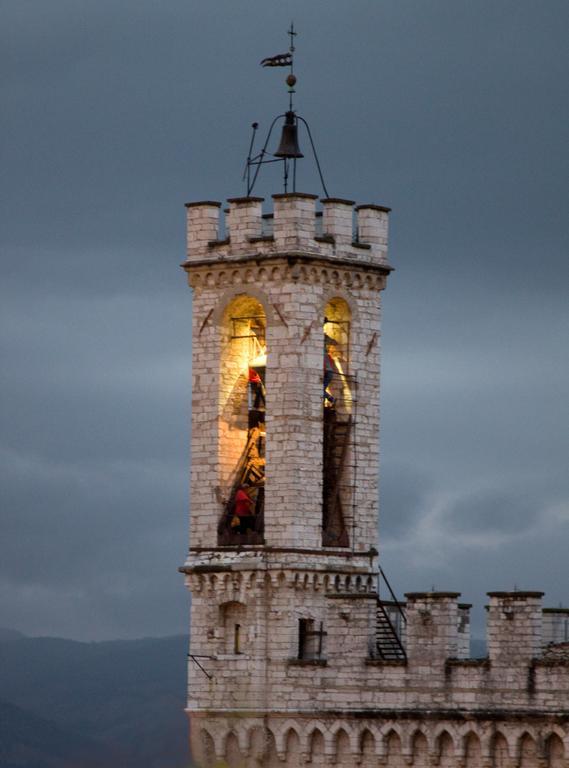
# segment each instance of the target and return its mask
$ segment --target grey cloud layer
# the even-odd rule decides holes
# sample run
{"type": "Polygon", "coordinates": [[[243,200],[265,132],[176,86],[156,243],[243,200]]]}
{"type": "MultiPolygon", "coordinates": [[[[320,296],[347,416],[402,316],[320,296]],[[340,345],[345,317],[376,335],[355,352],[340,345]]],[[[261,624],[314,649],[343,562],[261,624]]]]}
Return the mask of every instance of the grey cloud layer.
{"type": "MultiPolygon", "coordinates": [[[[482,605],[486,589],[518,586],[547,589],[551,602],[568,599],[568,392],[569,160],[566,137],[569,103],[562,99],[569,73],[565,37],[569,8],[560,0],[538,7],[527,0],[371,2],[202,3],[192,0],[78,3],[73,0],[3,2],[2,42],[9,71],[2,85],[6,116],[3,167],[6,219],[2,235],[3,434],[0,449],[4,468],[2,540],[9,542],[0,567],[3,622],[30,632],[96,638],[184,631],[188,605],[177,569],[187,545],[190,296],[178,266],[184,255],[184,201],[242,194],[241,173],[252,119],[264,126],[284,107],[283,72],[262,70],[257,61],[282,49],[291,16],[298,27],[298,108],[311,123],[331,194],[393,206],[391,259],[397,268],[385,293],[382,437],[382,535],[384,564],[399,591],[435,586],[464,589],[465,597],[482,605]]],[[[318,192],[317,178],[307,161],[300,171],[300,187],[318,192]]],[[[267,196],[281,187],[270,169],[257,190],[267,196]]]]}

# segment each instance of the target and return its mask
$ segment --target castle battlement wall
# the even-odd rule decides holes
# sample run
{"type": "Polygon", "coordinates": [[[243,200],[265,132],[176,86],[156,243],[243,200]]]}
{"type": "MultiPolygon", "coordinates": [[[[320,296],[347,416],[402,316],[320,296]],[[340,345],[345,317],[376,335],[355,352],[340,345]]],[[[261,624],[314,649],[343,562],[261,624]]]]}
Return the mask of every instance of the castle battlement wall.
{"type": "Polygon", "coordinates": [[[274,212],[272,216],[262,213],[263,197],[232,198],[228,200],[229,208],[227,213],[221,210],[221,203],[215,200],[187,203],[187,258],[189,263],[203,262],[232,261],[247,258],[266,259],[277,254],[302,251],[307,258],[317,256],[369,266],[387,267],[388,221],[389,208],[370,204],[354,206],[354,202],[337,198],[325,198],[321,200],[322,212],[317,213],[315,207],[318,196],[302,193],[273,194],[274,212]],[[226,237],[221,240],[220,233],[225,227],[226,237]]]}
{"type": "Polygon", "coordinates": [[[326,573],[309,570],[232,571],[229,567],[216,573],[203,566],[186,569],[188,585],[192,592],[196,619],[194,653],[209,657],[206,664],[211,680],[197,668],[191,669],[192,711],[227,708],[226,693],[230,686],[234,707],[252,712],[260,706],[259,691],[264,690],[264,704],[271,710],[309,713],[408,710],[420,708],[479,712],[498,707],[501,712],[558,712],[560,702],[569,703],[569,650],[563,658],[540,646],[542,614],[539,593],[492,593],[487,632],[489,656],[483,659],[460,658],[460,622],[459,593],[413,593],[407,596],[406,660],[386,661],[376,657],[374,646],[377,597],[375,575],[332,567],[326,573]],[[325,636],[321,655],[310,659],[298,658],[298,619],[307,618],[321,622],[325,636]],[[236,603],[243,607],[240,620],[245,639],[239,653],[227,653],[223,614],[226,607],[236,603]],[[512,633],[520,637],[519,645],[511,644],[512,633]]]}
{"type": "Polygon", "coordinates": [[[385,661],[373,656],[373,635],[377,597],[374,578],[348,568],[322,573],[309,569],[239,570],[214,573],[204,566],[188,569],[187,578],[192,594],[196,619],[194,652],[201,655],[208,677],[195,665],[190,665],[191,698],[188,709],[198,746],[211,734],[218,759],[228,759],[229,765],[254,765],[256,759],[269,766],[301,764],[355,766],[447,765],[452,766],[562,766],[569,742],[569,646],[537,647],[541,617],[540,593],[492,593],[487,632],[491,656],[483,659],[459,658],[461,613],[468,608],[458,602],[459,593],[412,593],[407,596],[407,660],[385,661]],[[304,617],[323,624],[325,635],[322,658],[298,659],[298,621],[304,617]],[[246,641],[238,655],[228,649],[226,613],[237,610],[246,641]],[[513,631],[523,637],[519,647],[510,644],[513,631]],[[441,744],[442,733],[450,740],[441,744]]]}

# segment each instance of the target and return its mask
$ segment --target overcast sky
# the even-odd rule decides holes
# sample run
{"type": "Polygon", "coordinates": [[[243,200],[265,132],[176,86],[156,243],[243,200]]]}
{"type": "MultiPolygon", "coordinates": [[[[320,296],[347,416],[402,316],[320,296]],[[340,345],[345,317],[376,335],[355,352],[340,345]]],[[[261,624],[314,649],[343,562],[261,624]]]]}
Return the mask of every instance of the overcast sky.
{"type": "MultiPolygon", "coordinates": [[[[568,3],[564,0],[310,0],[201,0],[1,0],[3,136],[2,321],[3,368],[2,437],[3,491],[0,570],[1,624],[28,632],[92,640],[185,632],[189,602],[177,569],[187,550],[191,297],[178,264],[184,259],[184,201],[244,194],[241,175],[253,119],[264,128],[286,105],[282,71],[259,68],[259,59],[287,50],[286,30],[293,17],[297,28],[298,109],[311,124],[331,195],[392,206],[390,260],[396,268],[384,295],[382,413],[381,561],[397,590],[456,589],[477,606],[475,631],[480,634],[486,590],[545,589],[547,604],[569,603],[569,382],[568,3]]],[[[298,187],[320,193],[312,165],[304,160],[298,187]]],[[[270,169],[256,191],[268,196],[281,186],[270,169]]]]}

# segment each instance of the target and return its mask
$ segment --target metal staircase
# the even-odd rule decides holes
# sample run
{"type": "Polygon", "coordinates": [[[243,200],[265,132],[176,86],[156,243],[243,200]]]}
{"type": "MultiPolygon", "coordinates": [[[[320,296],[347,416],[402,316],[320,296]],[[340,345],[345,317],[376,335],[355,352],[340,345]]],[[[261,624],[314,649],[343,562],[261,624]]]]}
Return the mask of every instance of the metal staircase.
{"type": "Polygon", "coordinates": [[[399,636],[396,631],[382,602],[378,598],[376,613],[376,623],[375,646],[378,657],[384,660],[405,660],[406,654],[399,636]]]}
{"type": "Polygon", "coordinates": [[[406,661],[406,653],[403,641],[403,636],[406,618],[403,606],[398,602],[388,581],[381,567],[379,567],[378,586],[378,594],[376,614],[375,652],[377,658],[387,661],[406,661]],[[385,582],[392,600],[382,600],[380,596],[380,590],[381,578],[385,582]]]}

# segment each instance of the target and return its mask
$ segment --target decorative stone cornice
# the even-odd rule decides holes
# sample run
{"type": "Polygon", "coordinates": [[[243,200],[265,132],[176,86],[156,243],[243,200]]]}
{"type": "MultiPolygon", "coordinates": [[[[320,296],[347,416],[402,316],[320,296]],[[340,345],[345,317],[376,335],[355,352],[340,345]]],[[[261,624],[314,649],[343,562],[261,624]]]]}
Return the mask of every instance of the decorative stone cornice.
{"type": "Polygon", "coordinates": [[[272,590],[287,589],[304,592],[324,592],[327,597],[352,595],[376,598],[376,581],[374,575],[367,573],[359,574],[329,571],[325,572],[299,568],[279,569],[265,571],[258,569],[233,571],[229,566],[198,565],[196,566],[184,566],[178,569],[186,575],[186,584],[194,595],[207,595],[221,603],[234,598],[237,592],[241,595],[240,602],[247,603],[247,593],[263,591],[268,587],[272,590]]]}
{"type": "Polygon", "coordinates": [[[215,262],[205,261],[181,264],[188,275],[188,284],[195,290],[206,288],[222,289],[238,285],[293,281],[311,284],[322,284],[337,287],[349,287],[352,291],[365,290],[381,291],[385,288],[387,276],[392,267],[384,265],[368,265],[356,263],[345,260],[332,263],[314,255],[292,253],[285,253],[276,255],[243,257],[215,262]]]}

